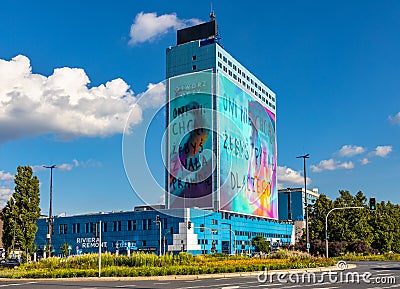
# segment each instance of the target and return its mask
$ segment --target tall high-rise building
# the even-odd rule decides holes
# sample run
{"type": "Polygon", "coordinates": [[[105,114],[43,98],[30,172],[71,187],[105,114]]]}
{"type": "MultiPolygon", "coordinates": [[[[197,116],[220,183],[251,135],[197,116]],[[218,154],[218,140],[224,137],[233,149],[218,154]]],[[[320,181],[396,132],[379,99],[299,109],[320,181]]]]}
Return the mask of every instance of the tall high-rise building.
{"type": "Polygon", "coordinates": [[[277,160],[276,139],[276,94],[231,55],[218,43],[217,22],[213,18],[209,22],[177,31],[177,45],[166,49],[166,68],[168,101],[167,108],[168,143],[167,147],[168,171],[166,175],[166,203],[168,208],[194,207],[278,219],[278,203],[276,173],[277,160]]]}

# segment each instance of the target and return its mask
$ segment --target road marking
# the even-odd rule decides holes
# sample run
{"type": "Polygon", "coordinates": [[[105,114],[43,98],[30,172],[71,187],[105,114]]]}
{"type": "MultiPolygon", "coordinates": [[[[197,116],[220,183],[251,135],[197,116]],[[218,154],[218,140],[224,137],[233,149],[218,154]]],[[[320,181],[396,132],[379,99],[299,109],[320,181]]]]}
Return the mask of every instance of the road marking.
{"type": "Polygon", "coordinates": [[[216,281],[231,279],[232,278],[215,278],[217,279],[212,279],[216,281]]]}
{"type": "Polygon", "coordinates": [[[188,280],[184,281],[189,283],[190,282],[195,282],[204,281],[200,279],[196,279],[194,280],[188,280]]]}
{"type": "Polygon", "coordinates": [[[227,286],[225,287],[220,288],[222,289],[236,289],[241,287],[239,286],[227,286]]]}
{"type": "Polygon", "coordinates": [[[166,285],[171,283],[169,282],[156,282],[152,284],[156,285],[166,285]]]}
{"type": "Polygon", "coordinates": [[[120,285],[115,287],[119,288],[124,288],[135,287],[138,285],[120,285]]]}

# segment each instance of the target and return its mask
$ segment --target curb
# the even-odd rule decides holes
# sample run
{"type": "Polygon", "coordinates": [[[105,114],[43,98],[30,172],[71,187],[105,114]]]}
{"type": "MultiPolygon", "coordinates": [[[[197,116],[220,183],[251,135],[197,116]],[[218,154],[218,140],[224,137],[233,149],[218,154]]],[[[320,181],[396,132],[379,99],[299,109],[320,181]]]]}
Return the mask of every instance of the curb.
{"type": "MultiPolygon", "coordinates": [[[[253,276],[257,276],[261,273],[258,271],[254,272],[248,272],[226,273],[211,274],[189,275],[175,275],[159,276],[137,277],[88,277],[62,278],[41,278],[35,279],[31,278],[27,279],[22,278],[20,279],[0,278],[0,282],[1,281],[15,282],[16,280],[21,281],[30,281],[34,282],[47,281],[57,281],[62,282],[66,281],[70,282],[101,281],[156,281],[179,280],[193,280],[202,279],[221,278],[244,277],[253,276]]],[[[284,273],[286,274],[319,272],[338,271],[343,271],[336,266],[331,266],[329,267],[306,268],[302,269],[276,270],[271,270],[268,272],[273,272],[276,274],[280,274],[284,273]]],[[[345,270],[353,269],[358,266],[354,264],[349,264],[345,270]]]]}

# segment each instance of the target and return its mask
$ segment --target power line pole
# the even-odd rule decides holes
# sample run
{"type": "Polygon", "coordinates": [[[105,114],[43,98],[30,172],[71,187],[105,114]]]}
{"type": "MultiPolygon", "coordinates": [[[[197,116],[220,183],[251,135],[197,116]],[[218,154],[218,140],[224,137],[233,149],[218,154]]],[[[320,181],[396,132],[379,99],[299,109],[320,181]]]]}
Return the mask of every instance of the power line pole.
{"type": "Polygon", "coordinates": [[[53,169],[56,168],[56,165],[51,165],[53,166],[44,166],[42,167],[50,169],[50,206],[49,211],[48,230],[49,230],[48,237],[48,247],[49,255],[47,256],[51,257],[52,235],[52,230],[53,226],[52,221],[53,223],[52,208],[52,181],[53,169]]]}
{"type": "Polygon", "coordinates": [[[310,249],[309,236],[309,227],[308,208],[308,204],[307,187],[306,168],[306,159],[310,157],[310,154],[307,154],[299,156],[295,157],[297,158],[303,158],[304,170],[304,181],[305,199],[305,212],[306,232],[306,236],[307,250],[308,254],[310,249]]]}

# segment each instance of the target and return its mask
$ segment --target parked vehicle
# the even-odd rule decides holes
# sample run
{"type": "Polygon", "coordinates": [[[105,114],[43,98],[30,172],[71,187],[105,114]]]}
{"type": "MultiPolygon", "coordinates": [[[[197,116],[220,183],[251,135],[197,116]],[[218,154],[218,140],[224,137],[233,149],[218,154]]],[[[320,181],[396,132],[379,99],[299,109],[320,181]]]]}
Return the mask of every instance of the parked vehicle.
{"type": "Polygon", "coordinates": [[[11,268],[18,268],[20,265],[20,263],[18,259],[4,259],[6,260],[1,260],[0,263],[0,267],[11,268]]]}

